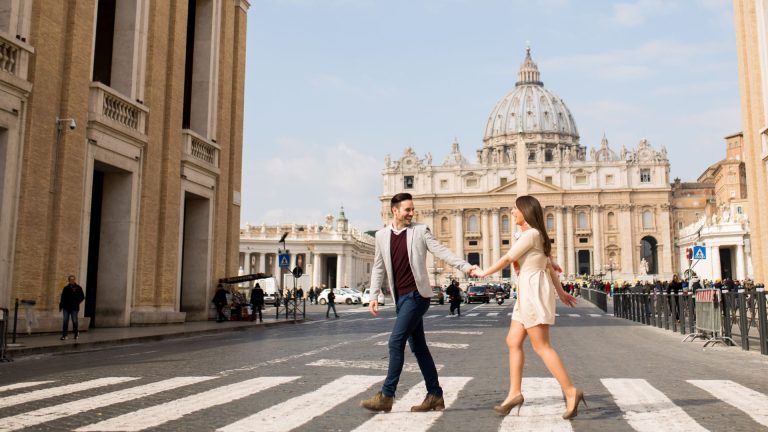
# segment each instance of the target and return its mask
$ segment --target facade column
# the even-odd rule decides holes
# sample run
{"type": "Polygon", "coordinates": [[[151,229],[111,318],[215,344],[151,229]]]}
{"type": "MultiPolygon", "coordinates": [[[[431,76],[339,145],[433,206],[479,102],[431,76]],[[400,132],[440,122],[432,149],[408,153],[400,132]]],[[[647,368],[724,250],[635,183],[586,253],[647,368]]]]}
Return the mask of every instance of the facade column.
{"type": "MultiPolygon", "coordinates": [[[[437,211],[433,209],[427,209],[422,211],[425,218],[424,222],[430,229],[433,235],[437,238],[439,226],[438,228],[435,223],[435,218],[437,211]]],[[[433,254],[429,253],[427,255],[427,268],[430,274],[435,266],[435,260],[433,254]]]]}
{"type": "Polygon", "coordinates": [[[312,285],[317,287],[321,287],[321,257],[322,255],[318,253],[314,253],[313,264],[313,276],[312,285]]]}
{"type": "Polygon", "coordinates": [[[491,241],[492,249],[492,264],[495,264],[500,258],[500,209],[494,207],[491,211],[491,221],[492,243],[491,241]]]}
{"type": "Polygon", "coordinates": [[[278,254],[275,254],[273,271],[274,270],[273,276],[277,279],[277,282],[278,286],[282,288],[282,274],[281,269],[279,266],[279,258],[278,254]]]}
{"type": "Polygon", "coordinates": [[[343,286],[344,280],[344,261],[345,257],[343,253],[339,253],[341,254],[337,254],[337,258],[336,281],[336,287],[334,288],[339,288],[343,286]]]}
{"type": "Polygon", "coordinates": [[[659,272],[665,274],[664,278],[671,278],[673,271],[673,250],[674,246],[671,233],[670,204],[665,203],[660,206],[660,225],[662,236],[663,248],[661,256],[661,264],[659,267],[659,272]]]}
{"type": "Polygon", "coordinates": [[[622,248],[621,255],[621,271],[627,279],[634,279],[634,250],[633,246],[634,242],[632,238],[632,223],[631,216],[632,206],[628,204],[620,205],[620,212],[619,227],[621,235],[622,248]]]}
{"type": "Polygon", "coordinates": [[[592,214],[592,227],[593,245],[594,249],[593,254],[593,271],[597,271],[597,273],[602,273],[602,232],[601,221],[602,213],[600,205],[596,205],[591,208],[592,214]]]}
{"type": "Polygon", "coordinates": [[[575,241],[575,236],[573,220],[573,207],[569,206],[565,207],[566,213],[566,255],[567,259],[566,260],[568,276],[573,277],[576,273],[575,250],[574,239],[575,241]]]}
{"type": "Polygon", "coordinates": [[[264,253],[259,253],[258,264],[258,268],[257,266],[256,272],[260,272],[267,273],[266,270],[266,254],[264,253]]]}
{"type": "Polygon", "coordinates": [[[713,282],[717,280],[722,280],[722,275],[720,261],[720,256],[719,245],[711,245],[710,248],[711,264],[710,262],[711,268],[711,273],[713,282]]]}
{"type": "Polygon", "coordinates": [[[355,288],[357,283],[355,279],[355,275],[353,271],[353,256],[352,251],[346,255],[345,274],[346,276],[345,285],[351,288],[355,288]]]}
{"type": "Polygon", "coordinates": [[[486,209],[482,209],[481,214],[482,246],[483,256],[482,263],[482,267],[485,269],[489,268],[493,263],[491,262],[490,245],[489,211],[486,209]]]}
{"type": "Polygon", "coordinates": [[[244,262],[244,267],[243,265],[244,273],[245,275],[252,274],[250,273],[251,267],[250,269],[251,258],[251,254],[252,253],[249,252],[245,253],[244,262]]]}
{"type": "MultiPolygon", "coordinates": [[[[454,245],[454,251],[459,258],[466,260],[464,252],[464,243],[463,220],[463,210],[459,209],[453,210],[454,218],[454,245]]],[[[460,278],[464,275],[460,271],[454,270],[453,272],[455,276],[460,278]]]]}
{"type": "Polygon", "coordinates": [[[566,268],[565,249],[565,234],[564,229],[563,210],[563,206],[556,206],[555,209],[556,233],[556,245],[557,263],[564,269],[566,268]]]}
{"type": "Polygon", "coordinates": [[[743,244],[738,244],[736,250],[736,280],[744,280],[746,277],[746,270],[745,261],[744,248],[743,244]]]}

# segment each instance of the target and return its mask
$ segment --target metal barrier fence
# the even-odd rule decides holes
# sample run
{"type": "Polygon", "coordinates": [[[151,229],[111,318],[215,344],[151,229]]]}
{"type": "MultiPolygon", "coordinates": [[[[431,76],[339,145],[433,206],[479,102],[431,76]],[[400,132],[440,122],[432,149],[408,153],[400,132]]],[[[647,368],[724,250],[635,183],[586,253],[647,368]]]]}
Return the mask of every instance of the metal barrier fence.
{"type": "Polygon", "coordinates": [[[768,305],[764,286],[760,285],[754,289],[734,291],[720,290],[713,288],[698,290],[695,297],[692,292],[668,293],[647,290],[625,291],[615,292],[613,298],[613,312],[614,316],[680,333],[687,336],[682,341],[706,338],[705,346],[719,342],[730,345],[740,345],[744,351],[757,344],[762,355],[768,355],[768,305]]]}
{"type": "Polygon", "coordinates": [[[303,298],[299,299],[292,297],[290,298],[281,298],[275,303],[276,307],[276,319],[280,320],[280,315],[284,314],[286,320],[293,318],[293,321],[297,321],[300,315],[301,319],[306,319],[306,299],[303,298]]]}
{"type": "Polygon", "coordinates": [[[580,291],[580,295],[585,299],[599,308],[605,312],[607,312],[607,294],[603,291],[586,288],[582,288],[580,291]]]}
{"type": "Polygon", "coordinates": [[[13,361],[7,357],[7,347],[8,325],[8,321],[10,317],[9,309],[5,308],[0,308],[0,362],[6,362],[13,361]]]}

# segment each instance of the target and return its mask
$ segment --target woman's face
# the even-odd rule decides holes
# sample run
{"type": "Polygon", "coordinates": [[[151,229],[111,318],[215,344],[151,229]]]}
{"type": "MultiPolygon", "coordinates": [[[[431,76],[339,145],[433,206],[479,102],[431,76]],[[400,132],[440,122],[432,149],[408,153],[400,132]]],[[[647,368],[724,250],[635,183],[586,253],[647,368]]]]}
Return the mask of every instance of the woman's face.
{"type": "Polygon", "coordinates": [[[521,226],[524,225],[525,221],[522,213],[518,208],[515,207],[512,209],[512,213],[516,224],[521,226]]]}

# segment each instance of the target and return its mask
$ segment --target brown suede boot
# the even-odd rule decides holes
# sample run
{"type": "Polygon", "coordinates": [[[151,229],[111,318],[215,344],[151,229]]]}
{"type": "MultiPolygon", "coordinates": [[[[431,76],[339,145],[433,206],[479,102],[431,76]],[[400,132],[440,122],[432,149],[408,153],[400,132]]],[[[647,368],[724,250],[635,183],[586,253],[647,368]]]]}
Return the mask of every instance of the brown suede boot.
{"type": "Polygon", "coordinates": [[[365,408],[372,411],[377,412],[390,412],[392,408],[394,397],[390,397],[386,396],[379,390],[372,398],[361,401],[360,405],[365,408]]]}
{"type": "Polygon", "coordinates": [[[445,405],[443,395],[439,396],[428,394],[420,405],[412,406],[411,409],[412,412],[425,412],[435,410],[440,411],[445,409],[445,405]]]}

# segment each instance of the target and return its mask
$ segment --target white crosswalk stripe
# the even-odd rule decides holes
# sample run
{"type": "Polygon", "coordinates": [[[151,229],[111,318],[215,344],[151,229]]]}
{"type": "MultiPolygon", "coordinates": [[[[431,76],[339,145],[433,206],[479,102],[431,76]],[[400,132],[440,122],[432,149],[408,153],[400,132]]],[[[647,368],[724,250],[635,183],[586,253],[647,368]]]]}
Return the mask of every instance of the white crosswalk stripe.
{"type": "Polygon", "coordinates": [[[262,377],[224,386],[190,396],[136,411],[94,424],[77,429],[78,432],[93,431],[139,431],[166,423],[180,418],[191,413],[216,406],[225,404],[300,378],[295,376],[293,377],[262,377]]]}
{"type": "Polygon", "coordinates": [[[569,317],[579,318],[582,316],[579,314],[574,314],[570,313],[572,314],[568,314],[569,317]]]}
{"type": "Polygon", "coordinates": [[[600,314],[589,314],[590,317],[601,317],[604,315],[600,314]]]}
{"type": "MultiPolygon", "coordinates": [[[[321,359],[307,364],[307,366],[328,367],[347,369],[367,369],[387,371],[389,365],[388,361],[354,361],[335,359],[321,359]]],[[[419,372],[420,369],[417,363],[406,362],[403,367],[403,371],[408,372],[419,372]]],[[[436,370],[440,370],[445,366],[442,364],[435,364],[436,370]]]]}
{"type": "Polygon", "coordinates": [[[78,383],[34,391],[17,395],[0,398],[0,408],[3,408],[16,405],[59,396],[72,393],[125,382],[140,379],[132,377],[108,377],[78,383]]]}
{"type": "Polygon", "coordinates": [[[468,317],[474,317],[479,315],[479,313],[469,313],[465,315],[468,317]]]}
{"type": "Polygon", "coordinates": [[[725,380],[689,380],[688,382],[708,392],[717,398],[727,403],[749,415],[752,419],[764,426],[768,426],[768,396],[757,392],[751,389],[734,382],[725,380]]]}
{"type": "Polygon", "coordinates": [[[494,316],[498,316],[500,314],[497,312],[490,312],[492,313],[488,313],[486,316],[490,317],[494,316]]]}
{"type": "MultiPolygon", "coordinates": [[[[411,406],[420,404],[426,396],[426,391],[423,381],[409,390],[402,399],[397,399],[390,413],[378,414],[354,430],[356,432],[382,432],[403,431],[414,432],[427,431],[439,419],[443,412],[439,411],[433,411],[425,413],[417,413],[418,421],[410,411],[411,406]]],[[[444,398],[446,409],[450,408],[456,400],[459,393],[472,378],[466,377],[449,377],[440,379],[440,384],[443,389],[444,398]]]]}
{"type": "Polygon", "coordinates": [[[12,431],[37,425],[84,412],[144,397],[165,391],[212,379],[215,377],[177,377],[141,386],[126,389],[52,406],[13,416],[0,419],[0,431],[12,431]]]}
{"type": "Polygon", "coordinates": [[[512,415],[505,416],[498,431],[546,431],[569,432],[573,430],[569,421],[561,419],[562,413],[565,409],[560,386],[554,378],[523,378],[522,387],[522,393],[525,399],[518,416],[512,415]]]}
{"type": "Polygon", "coordinates": [[[261,432],[272,432],[289,431],[300,427],[314,418],[323,414],[354,396],[361,393],[382,380],[382,377],[362,375],[358,376],[348,375],[340,378],[313,391],[274,406],[219,429],[222,432],[241,432],[257,430],[261,432]]]}
{"type": "Polygon", "coordinates": [[[629,425],[639,432],[656,432],[666,430],[684,432],[697,432],[706,430],[690,417],[686,412],[676,405],[666,396],[643,379],[602,379],[601,381],[613,396],[614,400],[624,414],[624,418],[628,421],[629,425]]]}
{"type": "Polygon", "coordinates": [[[8,391],[21,389],[50,383],[55,381],[32,381],[34,382],[29,382],[13,384],[12,385],[0,386],[0,392],[4,392],[8,391]]]}

